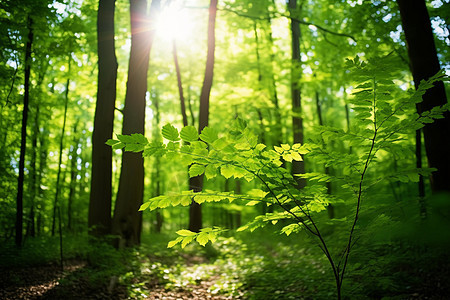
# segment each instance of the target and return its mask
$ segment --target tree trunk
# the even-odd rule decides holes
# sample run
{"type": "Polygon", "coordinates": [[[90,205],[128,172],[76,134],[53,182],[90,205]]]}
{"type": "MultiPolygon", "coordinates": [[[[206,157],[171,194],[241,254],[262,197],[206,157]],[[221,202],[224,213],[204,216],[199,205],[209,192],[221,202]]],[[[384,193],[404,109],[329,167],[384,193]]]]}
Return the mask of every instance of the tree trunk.
{"type": "MultiPolygon", "coordinates": [[[[418,198],[420,215],[422,218],[426,218],[427,214],[426,204],[425,199],[425,190],[424,177],[420,174],[419,173],[418,190],[418,198]]],[[[418,169],[422,168],[422,136],[421,129],[417,129],[419,130],[416,130],[416,142],[415,146],[416,162],[416,166],[418,169]]]]}
{"type": "MultiPolygon", "coordinates": [[[[61,179],[62,159],[62,155],[64,147],[64,141],[65,129],[67,117],[69,88],[70,84],[70,79],[67,79],[66,83],[65,98],[64,114],[63,119],[63,125],[62,127],[59,148],[59,155],[58,166],[55,196],[53,206],[52,232],[51,233],[53,237],[55,234],[56,216],[58,210],[59,220],[61,224],[61,217],[59,199],[59,193],[61,188],[60,185],[61,179]]],[[[71,54],[69,54],[68,69],[68,74],[70,74],[71,54]]]]}
{"type": "MultiPolygon", "coordinates": [[[[429,16],[424,0],[397,0],[399,8],[406,40],[410,62],[410,65],[416,88],[418,87],[421,80],[426,79],[437,73],[440,69],[429,16]]],[[[447,112],[444,119],[439,119],[431,124],[427,124],[423,129],[425,146],[429,167],[436,168],[439,170],[432,173],[431,180],[431,185],[433,193],[444,192],[450,192],[450,147],[450,140],[447,135],[450,131],[450,113],[447,112]]],[[[444,83],[438,82],[423,95],[423,102],[417,104],[417,110],[419,114],[436,106],[447,104],[444,83]]]]}
{"type": "Polygon", "coordinates": [[[173,41],[173,55],[175,67],[176,68],[177,82],[180,100],[180,105],[183,123],[183,127],[188,126],[185,101],[183,90],[181,75],[181,73],[179,65],[177,51],[175,38],[173,41]]]}
{"type": "Polygon", "coordinates": [[[68,230],[73,230],[73,204],[75,193],[76,182],[76,178],[78,173],[77,170],[77,163],[78,155],[77,153],[79,141],[77,137],[76,138],[77,131],[78,119],[74,125],[73,132],[73,136],[74,134],[71,154],[70,163],[70,176],[69,191],[68,200],[67,215],[68,219],[67,226],[68,230]]]}
{"type": "MultiPolygon", "coordinates": [[[[127,87],[124,110],[123,111],[123,134],[144,133],[147,84],[147,74],[149,62],[149,58],[154,36],[154,28],[149,28],[148,24],[153,19],[155,11],[159,9],[160,4],[160,0],[153,0],[150,9],[150,19],[147,13],[147,0],[130,0],[131,31],[132,35],[131,40],[131,49],[129,63],[127,87]]],[[[118,247],[138,245],[140,242],[140,236],[142,224],[142,213],[138,211],[143,199],[144,181],[144,171],[143,158],[141,153],[124,152],[122,158],[122,164],[117,197],[112,224],[112,233],[119,236],[119,240],[118,247]]]]}
{"type": "MultiPolygon", "coordinates": [[[[322,109],[320,101],[319,92],[316,91],[316,105],[318,120],[319,125],[322,126],[324,125],[322,114],[322,109]]],[[[328,215],[330,219],[334,218],[335,214],[334,210],[334,206],[332,204],[328,204],[327,209],[328,215]]],[[[330,181],[327,181],[326,184],[327,190],[327,194],[331,195],[332,191],[332,186],[330,181]]],[[[328,166],[324,166],[324,170],[326,175],[330,175],[330,169],[328,166]]],[[[324,144],[324,142],[322,139],[322,143],[324,144]]]]}
{"type": "MultiPolygon", "coordinates": [[[[209,112],[209,101],[213,78],[215,44],[215,24],[218,0],[211,0],[209,10],[208,37],[208,45],[206,63],[205,74],[200,97],[200,104],[199,123],[198,132],[200,133],[204,127],[208,126],[209,112]]],[[[197,232],[202,228],[202,216],[200,203],[192,202],[190,206],[189,217],[189,230],[197,232]]],[[[190,178],[190,189],[194,189],[194,192],[198,192],[202,190],[203,182],[203,176],[198,176],[196,177],[190,178]]]]}
{"type": "MultiPolygon", "coordinates": [[[[291,20],[292,54],[291,81],[292,115],[293,144],[298,143],[303,144],[303,121],[301,115],[302,110],[301,105],[301,92],[299,84],[302,72],[301,71],[300,46],[301,34],[298,17],[294,17],[293,13],[297,10],[297,0],[289,0],[288,5],[289,10],[292,17],[291,20]]],[[[305,173],[304,161],[292,161],[292,174],[301,174],[305,173]]],[[[296,177],[297,187],[300,189],[306,185],[306,180],[296,177]]]]}
{"type": "MultiPolygon", "coordinates": [[[[161,173],[161,157],[157,156],[154,159],[154,165],[152,183],[154,184],[153,193],[153,197],[161,196],[162,192],[161,185],[162,180],[161,173]]],[[[152,102],[154,106],[155,116],[153,120],[154,123],[153,140],[161,140],[160,125],[160,120],[159,97],[155,92],[152,98],[152,102]]],[[[164,221],[163,217],[161,213],[161,209],[156,209],[155,212],[154,230],[156,233],[160,233],[164,221]]]]}
{"type": "Polygon", "coordinates": [[[22,121],[20,154],[19,163],[19,168],[18,185],[16,205],[15,243],[17,247],[22,247],[23,231],[23,197],[24,175],[25,164],[26,142],[27,123],[29,106],[29,90],[30,82],[31,64],[31,60],[33,37],[33,31],[32,27],[33,23],[31,17],[28,16],[27,21],[28,33],[25,51],[25,60],[24,83],[24,103],[22,121]]]}
{"type": "Polygon", "coordinates": [[[99,5],[97,18],[98,50],[98,79],[97,100],[94,121],[94,129],[92,139],[92,157],[91,186],[89,206],[88,224],[91,234],[95,236],[102,236],[110,233],[111,226],[112,152],[112,148],[104,143],[112,137],[116,95],[117,63],[115,52],[114,33],[114,24],[115,0],[100,0],[99,5]]]}

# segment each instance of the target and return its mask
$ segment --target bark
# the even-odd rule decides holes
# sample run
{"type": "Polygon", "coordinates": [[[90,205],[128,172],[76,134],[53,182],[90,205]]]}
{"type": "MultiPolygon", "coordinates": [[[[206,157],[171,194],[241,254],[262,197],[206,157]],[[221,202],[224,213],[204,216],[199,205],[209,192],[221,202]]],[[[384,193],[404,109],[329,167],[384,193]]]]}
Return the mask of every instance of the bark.
{"type": "Polygon", "coordinates": [[[91,235],[98,236],[102,236],[110,233],[111,228],[112,166],[112,148],[104,143],[112,137],[116,95],[117,63],[115,52],[114,33],[114,24],[115,0],[100,0],[99,5],[97,18],[98,50],[98,79],[97,100],[94,121],[94,129],[92,139],[92,159],[91,186],[89,206],[88,223],[91,235]]]}
{"type": "MultiPolygon", "coordinates": [[[[292,52],[291,86],[292,110],[292,119],[293,143],[303,144],[303,121],[301,115],[302,110],[301,103],[301,92],[299,84],[301,77],[301,71],[300,47],[301,33],[298,18],[294,18],[293,14],[297,9],[297,0],[289,0],[288,5],[291,16],[291,22],[292,52]]],[[[292,161],[292,174],[301,174],[305,173],[304,161],[292,161]]],[[[296,177],[297,183],[297,187],[300,189],[306,185],[306,180],[296,177]]]]}
{"type": "MultiPolygon", "coordinates": [[[[426,79],[437,73],[440,69],[429,16],[424,0],[397,0],[399,8],[406,40],[410,62],[410,65],[416,88],[418,87],[421,80],[426,79]]],[[[446,192],[450,192],[450,155],[450,140],[447,135],[450,131],[450,113],[447,112],[444,119],[438,119],[433,124],[428,124],[423,128],[425,147],[429,166],[438,170],[431,175],[431,185],[433,193],[446,192]]],[[[427,91],[423,97],[423,102],[417,104],[417,109],[418,113],[429,110],[434,106],[443,105],[447,103],[444,84],[438,81],[435,86],[427,91]]]]}
{"type": "Polygon", "coordinates": [[[33,39],[33,23],[31,17],[28,16],[27,21],[28,34],[25,51],[25,59],[24,82],[24,103],[22,119],[21,142],[19,164],[18,189],[17,191],[16,206],[15,243],[17,247],[22,247],[23,231],[23,199],[24,177],[26,147],[27,122],[29,109],[29,91],[30,83],[31,63],[31,59],[33,39]]]}
{"type": "MultiPolygon", "coordinates": [[[[198,130],[200,134],[204,127],[208,126],[209,112],[209,103],[210,95],[213,79],[214,62],[215,42],[215,24],[217,9],[217,4],[218,0],[211,0],[209,10],[208,37],[208,45],[206,63],[205,74],[200,97],[200,102],[199,125],[198,130]]],[[[200,203],[192,202],[190,206],[189,217],[189,230],[197,232],[202,228],[202,216],[200,203]]],[[[190,178],[190,189],[194,189],[194,192],[198,192],[202,190],[203,182],[203,176],[198,176],[196,177],[190,178]]]]}
{"type": "MultiPolygon", "coordinates": [[[[154,36],[154,26],[149,26],[149,23],[153,20],[155,12],[159,9],[160,4],[160,0],[153,0],[150,9],[150,18],[147,14],[147,0],[130,0],[131,32],[132,33],[127,86],[125,102],[123,113],[123,123],[122,134],[128,134],[139,133],[144,134],[147,82],[147,74],[149,62],[149,58],[154,36]]],[[[142,224],[142,213],[138,210],[143,201],[144,181],[144,171],[143,158],[141,153],[136,153],[124,152],[122,158],[122,162],[118,193],[114,211],[114,216],[112,222],[112,233],[119,236],[118,247],[138,245],[140,242],[140,236],[142,224]]]]}

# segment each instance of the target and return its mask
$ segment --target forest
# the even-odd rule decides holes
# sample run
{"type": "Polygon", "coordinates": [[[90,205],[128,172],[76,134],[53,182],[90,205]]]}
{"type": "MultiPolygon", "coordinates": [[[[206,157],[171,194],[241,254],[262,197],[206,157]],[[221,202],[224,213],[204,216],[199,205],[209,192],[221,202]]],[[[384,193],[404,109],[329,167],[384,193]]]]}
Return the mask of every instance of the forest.
{"type": "Polygon", "coordinates": [[[450,0],[7,0],[0,0],[0,299],[434,299],[448,299],[450,291],[450,107],[448,100],[450,72],[450,0]]]}

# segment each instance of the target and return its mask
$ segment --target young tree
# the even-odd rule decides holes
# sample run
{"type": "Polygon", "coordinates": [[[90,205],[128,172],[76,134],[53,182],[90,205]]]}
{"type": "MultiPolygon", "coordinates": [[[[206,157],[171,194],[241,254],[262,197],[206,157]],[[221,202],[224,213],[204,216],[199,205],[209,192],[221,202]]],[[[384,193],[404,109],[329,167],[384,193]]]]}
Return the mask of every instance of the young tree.
{"type": "MultiPolygon", "coordinates": [[[[411,68],[416,89],[422,80],[426,80],[435,74],[440,70],[440,66],[437,54],[432,31],[431,24],[426,5],[425,0],[397,0],[398,5],[400,12],[407,45],[411,68]]],[[[450,147],[450,140],[447,135],[450,131],[450,113],[446,112],[443,119],[437,120],[433,124],[428,124],[423,128],[426,152],[429,166],[439,169],[431,174],[431,184],[433,192],[450,192],[450,147]]],[[[437,82],[434,87],[428,90],[423,96],[423,102],[417,104],[417,110],[420,114],[436,106],[447,104],[447,99],[443,82],[437,82]]]]}
{"type": "MultiPolygon", "coordinates": [[[[154,37],[155,29],[152,25],[157,10],[159,10],[160,4],[160,0],[153,0],[150,9],[150,16],[147,15],[147,0],[130,0],[131,32],[132,33],[127,86],[125,104],[123,111],[123,134],[140,133],[144,133],[145,114],[146,104],[145,100],[147,89],[147,75],[150,53],[154,37]]],[[[142,213],[138,211],[139,207],[143,201],[144,179],[144,168],[142,155],[134,153],[123,153],[119,186],[112,224],[112,233],[120,237],[118,247],[136,245],[140,243],[140,236],[142,220],[142,213]]]]}
{"type": "Polygon", "coordinates": [[[104,143],[112,137],[116,94],[117,62],[115,53],[114,28],[115,0],[99,0],[97,20],[98,68],[98,78],[97,101],[94,122],[94,129],[92,139],[92,157],[91,188],[89,206],[88,225],[92,234],[98,236],[109,234],[111,229],[111,201],[112,159],[112,149],[104,143]]]}

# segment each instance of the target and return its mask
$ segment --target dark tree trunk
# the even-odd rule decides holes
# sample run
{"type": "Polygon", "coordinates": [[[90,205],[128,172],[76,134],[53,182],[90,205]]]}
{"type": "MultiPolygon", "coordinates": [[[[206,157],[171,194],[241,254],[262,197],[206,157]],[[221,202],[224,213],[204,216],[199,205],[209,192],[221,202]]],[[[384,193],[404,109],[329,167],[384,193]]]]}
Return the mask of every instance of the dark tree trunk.
{"type": "MultiPolygon", "coordinates": [[[[63,121],[63,125],[61,130],[61,134],[59,148],[59,155],[58,166],[55,196],[53,206],[52,233],[51,231],[53,237],[55,234],[56,215],[58,211],[60,225],[61,227],[61,216],[59,198],[59,194],[61,189],[60,184],[61,180],[62,162],[62,155],[64,147],[64,141],[65,129],[67,118],[68,102],[69,100],[68,95],[69,93],[70,79],[67,79],[66,84],[65,97],[65,101],[63,121]]],[[[70,75],[71,54],[69,54],[68,72],[70,75]]],[[[61,230],[60,233],[61,235],[61,230]]]]}
{"type": "MultiPolygon", "coordinates": [[[[320,101],[319,92],[316,91],[316,105],[318,120],[319,125],[323,127],[324,123],[322,115],[322,109],[320,101]]],[[[327,209],[328,215],[330,219],[334,218],[335,214],[333,204],[328,204],[327,209]]],[[[331,195],[332,191],[332,186],[330,181],[329,180],[326,184],[327,190],[327,194],[331,195]]],[[[328,166],[324,166],[324,170],[326,175],[330,175],[330,169],[328,166]]]]}
{"type": "MultiPolygon", "coordinates": [[[[127,87],[124,110],[123,111],[123,123],[122,134],[128,134],[139,133],[144,134],[147,82],[147,74],[149,62],[149,58],[154,36],[154,28],[149,28],[148,24],[153,18],[154,13],[159,10],[160,0],[153,0],[150,9],[150,18],[147,14],[147,0],[130,0],[131,32],[132,32],[127,87]]],[[[122,164],[117,197],[112,224],[112,233],[120,237],[118,247],[138,245],[140,242],[140,236],[142,224],[142,213],[138,210],[143,201],[144,181],[144,171],[143,158],[141,153],[124,152],[122,158],[122,164]]]]}
{"type": "MultiPolygon", "coordinates": [[[[154,169],[152,181],[154,185],[153,192],[154,197],[161,195],[162,191],[161,182],[163,179],[161,176],[161,158],[156,155],[154,162],[154,169]]],[[[152,102],[154,106],[155,113],[154,124],[153,140],[157,140],[161,139],[160,128],[160,118],[159,101],[158,96],[155,92],[152,98],[152,102]]],[[[160,233],[162,228],[164,219],[161,213],[160,209],[156,209],[155,213],[154,232],[160,233]]]]}
{"type": "MultiPolygon", "coordinates": [[[[301,92],[299,84],[302,72],[301,70],[300,47],[301,33],[298,18],[293,15],[297,9],[297,0],[289,0],[288,7],[292,16],[290,26],[291,26],[292,48],[291,86],[292,110],[292,118],[293,142],[303,144],[303,121],[301,115],[302,111],[301,102],[301,92]]],[[[305,173],[304,161],[292,161],[292,174],[301,174],[305,173]]],[[[297,183],[297,187],[300,189],[306,185],[306,180],[296,177],[297,183]]]]}
{"type": "Polygon", "coordinates": [[[95,236],[102,236],[110,233],[111,228],[112,160],[112,148],[104,143],[112,137],[116,95],[117,63],[115,52],[114,31],[115,0],[100,0],[99,5],[97,18],[98,50],[98,79],[97,100],[94,121],[94,128],[92,140],[92,157],[91,186],[89,206],[88,224],[91,234],[95,236]]]}
{"type": "MultiPolygon", "coordinates": [[[[418,87],[421,80],[427,79],[439,71],[440,67],[433,36],[430,19],[427,10],[425,0],[397,0],[400,12],[408,50],[410,65],[416,88],[418,87]]],[[[450,113],[447,112],[444,119],[438,119],[434,123],[426,125],[423,129],[426,153],[429,166],[439,169],[431,175],[431,186],[434,193],[439,192],[450,192],[450,140],[447,135],[450,131],[450,113]]],[[[443,105],[447,103],[444,84],[438,81],[435,86],[427,91],[423,97],[423,102],[417,104],[417,109],[418,113],[429,110],[436,106],[443,105]]]]}
{"type": "MultiPolygon", "coordinates": [[[[418,194],[419,208],[420,214],[422,218],[426,218],[427,212],[425,200],[425,188],[424,179],[422,175],[419,175],[418,188],[418,194]]],[[[422,134],[420,129],[416,130],[416,142],[415,147],[416,153],[416,166],[418,169],[422,168],[422,134]]]]}
{"type": "MultiPolygon", "coordinates": [[[[205,74],[200,97],[200,102],[199,125],[198,130],[200,134],[204,127],[208,126],[209,112],[209,101],[213,78],[215,44],[215,24],[217,9],[217,4],[218,0],[211,0],[209,10],[208,37],[208,45],[206,63],[205,74]]],[[[202,219],[201,206],[195,202],[191,202],[189,214],[189,230],[197,232],[202,228],[202,219]]],[[[203,176],[198,176],[196,177],[190,178],[190,188],[197,192],[202,190],[203,182],[203,176]]]]}
{"type": "Polygon", "coordinates": [[[68,219],[67,222],[67,226],[68,230],[73,230],[73,204],[75,193],[76,181],[77,173],[77,163],[78,155],[77,153],[79,141],[77,137],[76,138],[77,131],[78,119],[74,125],[73,132],[73,136],[74,134],[71,154],[70,163],[70,176],[69,191],[68,200],[67,215],[68,219]]]}
{"type": "Polygon", "coordinates": [[[24,176],[25,163],[26,143],[27,122],[29,107],[29,92],[30,82],[31,64],[31,60],[33,37],[33,23],[31,17],[27,17],[27,23],[28,33],[25,51],[25,60],[24,83],[24,103],[22,121],[20,154],[19,163],[19,168],[18,185],[16,205],[15,243],[17,247],[22,247],[23,231],[23,198],[24,176]]]}

